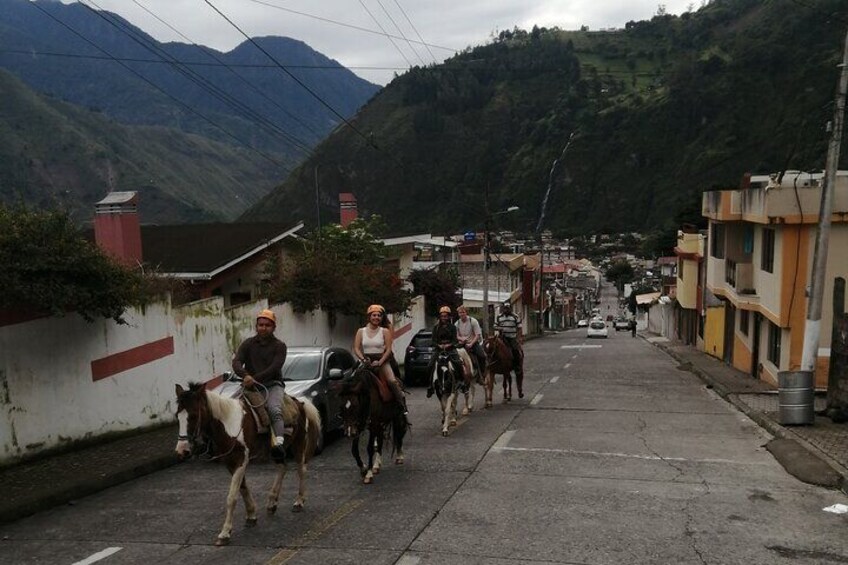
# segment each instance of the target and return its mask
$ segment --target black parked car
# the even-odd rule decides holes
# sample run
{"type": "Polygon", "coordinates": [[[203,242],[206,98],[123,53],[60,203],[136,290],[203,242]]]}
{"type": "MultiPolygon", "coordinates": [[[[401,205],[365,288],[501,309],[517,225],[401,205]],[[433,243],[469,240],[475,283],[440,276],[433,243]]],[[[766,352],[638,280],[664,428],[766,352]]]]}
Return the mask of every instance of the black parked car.
{"type": "Polygon", "coordinates": [[[406,350],[404,360],[404,383],[409,386],[427,383],[427,369],[434,354],[434,347],[432,343],[432,332],[428,330],[419,330],[413,337],[409,345],[406,350]]]}
{"type": "MultiPolygon", "coordinates": [[[[321,416],[323,434],[319,441],[317,452],[323,450],[325,438],[342,429],[341,404],[337,390],[333,385],[352,372],[355,365],[355,358],[348,350],[338,347],[314,346],[294,346],[287,349],[286,360],[282,369],[282,378],[285,384],[286,393],[294,397],[307,398],[315,405],[321,416]]],[[[240,382],[225,382],[215,390],[223,395],[234,396],[238,394],[241,386],[240,382]]]]}

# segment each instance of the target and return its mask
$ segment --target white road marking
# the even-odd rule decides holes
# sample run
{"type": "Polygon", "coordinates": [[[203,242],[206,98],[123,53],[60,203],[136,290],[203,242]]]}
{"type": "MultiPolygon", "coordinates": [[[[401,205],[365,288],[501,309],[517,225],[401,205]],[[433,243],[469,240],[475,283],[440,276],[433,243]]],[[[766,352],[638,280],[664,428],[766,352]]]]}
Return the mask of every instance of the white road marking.
{"type": "MultiPolygon", "coordinates": [[[[574,455],[587,455],[603,457],[610,457],[625,458],[655,461],[691,462],[695,463],[752,464],[750,463],[724,459],[691,459],[675,457],[662,457],[654,455],[643,455],[609,452],[602,452],[562,449],[540,448],[511,447],[494,445],[492,449],[503,451],[555,453],[574,455]]],[[[765,465],[768,463],[752,463],[755,465],[765,465]]]]}
{"type": "Polygon", "coordinates": [[[517,430],[507,430],[499,437],[493,445],[491,449],[507,449],[507,445],[515,434],[517,430]]]}
{"type": "Polygon", "coordinates": [[[536,405],[542,400],[543,396],[543,394],[536,394],[532,400],[530,401],[530,405],[536,405]]]}
{"type": "Polygon", "coordinates": [[[396,565],[417,565],[420,561],[420,557],[406,554],[402,556],[396,563],[396,565]]]}
{"type": "Polygon", "coordinates": [[[570,368],[571,364],[572,363],[567,363],[564,367],[564,369],[566,369],[570,368]]]}
{"type": "Polygon", "coordinates": [[[122,550],[122,547],[109,547],[86,558],[80,561],[75,562],[73,565],[89,565],[102,560],[122,550]]]}
{"type": "Polygon", "coordinates": [[[561,345],[560,348],[563,349],[593,349],[602,348],[602,345],[598,344],[587,344],[583,345],[561,345]]]}
{"type": "Polygon", "coordinates": [[[559,376],[554,376],[556,377],[552,377],[549,382],[551,383],[549,384],[554,384],[559,380],[559,376]]]}

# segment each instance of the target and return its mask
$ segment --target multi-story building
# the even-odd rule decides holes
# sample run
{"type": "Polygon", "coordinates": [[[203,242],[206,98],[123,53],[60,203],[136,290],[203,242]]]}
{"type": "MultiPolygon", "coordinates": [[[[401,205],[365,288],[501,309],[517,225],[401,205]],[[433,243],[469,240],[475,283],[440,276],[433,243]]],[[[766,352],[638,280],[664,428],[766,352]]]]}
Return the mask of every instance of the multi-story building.
{"type": "MultiPolygon", "coordinates": [[[[778,371],[796,370],[800,368],[812,264],[819,213],[823,175],[789,171],[782,175],[754,176],[742,189],[707,192],[703,195],[702,214],[710,220],[706,288],[725,302],[724,358],[735,367],[756,377],[776,383],[778,371]]],[[[832,295],[835,277],[848,277],[848,170],[837,174],[827,266],[822,322],[816,369],[816,386],[826,387],[831,337],[832,295]]]]}
{"type": "Polygon", "coordinates": [[[695,229],[685,228],[678,232],[675,254],[678,262],[676,277],[676,297],[678,305],[677,316],[677,325],[679,337],[682,342],[689,345],[697,343],[698,335],[702,335],[700,318],[703,307],[703,297],[702,278],[704,274],[704,267],[703,262],[706,236],[695,229]]]}

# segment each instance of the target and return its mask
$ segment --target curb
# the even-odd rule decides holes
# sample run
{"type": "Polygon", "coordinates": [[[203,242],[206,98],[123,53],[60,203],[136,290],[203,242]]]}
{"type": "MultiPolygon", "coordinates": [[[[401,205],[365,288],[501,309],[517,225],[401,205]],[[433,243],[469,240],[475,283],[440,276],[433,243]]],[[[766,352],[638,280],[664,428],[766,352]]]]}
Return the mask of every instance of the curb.
{"type": "Polygon", "coordinates": [[[180,462],[172,453],[151,459],[108,475],[84,478],[73,484],[64,486],[59,490],[52,492],[47,489],[37,497],[0,508],[0,524],[9,523],[45,510],[65,504],[72,504],[76,500],[96,493],[111,487],[172,466],[180,462]]]}
{"type": "Polygon", "coordinates": [[[708,374],[680,357],[672,350],[661,343],[648,341],[643,335],[638,336],[662,351],[681,365],[688,365],[687,370],[696,376],[715,391],[718,395],[776,438],[793,440],[797,442],[813,456],[819,458],[841,477],[837,489],[848,495],[848,470],[823,451],[789,429],[767,417],[763,413],[753,409],[741,400],[736,393],[732,393],[722,384],[716,381],[708,374]]]}

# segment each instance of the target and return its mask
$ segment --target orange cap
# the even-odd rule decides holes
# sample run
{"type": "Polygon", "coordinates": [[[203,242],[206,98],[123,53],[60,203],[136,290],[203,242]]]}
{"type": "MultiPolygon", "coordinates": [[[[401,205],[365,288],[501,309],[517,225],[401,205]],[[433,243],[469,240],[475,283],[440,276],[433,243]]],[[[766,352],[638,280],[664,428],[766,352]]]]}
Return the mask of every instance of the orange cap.
{"type": "Polygon", "coordinates": [[[264,318],[269,320],[276,325],[276,318],[275,314],[272,310],[268,309],[264,309],[257,314],[257,319],[264,318]]]}
{"type": "Polygon", "coordinates": [[[385,309],[380,305],[378,304],[374,304],[370,306],[369,306],[367,310],[367,314],[369,315],[372,313],[377,312],[382,314],[385,313],[385,309]]]}
{"type": "Polygon", "coordinates": [[[439,310],[439,314],[444,313],[452,314],[451,313],[451,308],[447,306],[442,306],[439,310]]]}

